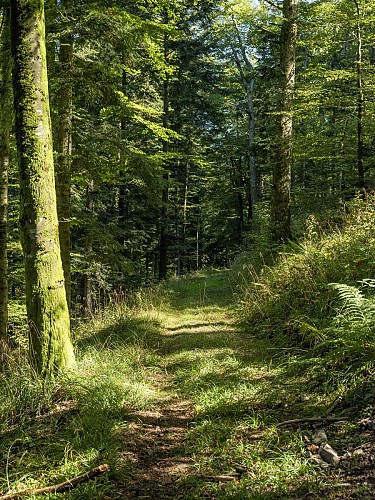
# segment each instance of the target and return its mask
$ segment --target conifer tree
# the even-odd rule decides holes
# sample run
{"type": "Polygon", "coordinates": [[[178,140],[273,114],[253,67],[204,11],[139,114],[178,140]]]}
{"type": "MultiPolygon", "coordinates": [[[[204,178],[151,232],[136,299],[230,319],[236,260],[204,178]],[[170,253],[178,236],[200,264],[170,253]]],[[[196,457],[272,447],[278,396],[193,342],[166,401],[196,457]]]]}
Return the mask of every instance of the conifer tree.
{"type": "Polygon", "coordinates": [[[71,270],[70,251],[71,243],[70,230],[71,208],[71,167],[72,145],[72,112],[73,90],[73,70],[72,66],[73,52],[73,25],[72,16],[73,0],[63,0],[60,7],[63,11],[63,18],[69,21],[59,29],[62,29],[59,46],[59,67],[58,82],[57,109],[58,113],[57,120],[55,148],[57,152],[56,165],[56,178],[57,206],[59,222],[59,234],[61,255],[64,272],[65,286],[68,305],[70,309],[71,295],[71,270]]]}

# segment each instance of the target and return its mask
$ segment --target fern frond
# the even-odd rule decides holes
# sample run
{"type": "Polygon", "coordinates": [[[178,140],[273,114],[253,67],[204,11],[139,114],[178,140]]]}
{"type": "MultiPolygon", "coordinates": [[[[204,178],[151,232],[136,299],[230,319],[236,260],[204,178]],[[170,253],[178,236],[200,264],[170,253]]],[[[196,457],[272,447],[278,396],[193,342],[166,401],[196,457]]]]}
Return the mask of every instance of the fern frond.
{"type": "Polygon", "coordinates": [[[364,297],[359,289],[353,286],[337,283],[328,284],[338,292],[338,296],[342,304],[339,314],[346,317],[352,321],[364,321],[366,316],[366,312],[368,307],[368,300],[364,297]]]}

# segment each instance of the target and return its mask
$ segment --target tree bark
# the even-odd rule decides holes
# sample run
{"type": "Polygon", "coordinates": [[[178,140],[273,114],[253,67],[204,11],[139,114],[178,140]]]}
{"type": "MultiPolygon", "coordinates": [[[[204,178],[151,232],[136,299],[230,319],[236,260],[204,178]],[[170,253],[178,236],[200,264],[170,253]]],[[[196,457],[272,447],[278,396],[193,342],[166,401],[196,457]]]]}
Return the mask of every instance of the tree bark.
{"type": "MultiPolygon", "coordinates": [[[[159,253],[159,281],[165,280],[167,276],[168,264],[168,236],[169,216],[168,212],[169,192],[169,171],[165,171],[163,176],[162,201],[160,224],[159,253]]],[[[163,85],[163,128],[169,128],[169,79],[166,75],[163,85]]],[[[164,56],[166,61],[168,61],[168,51],[169,39],[167,33],[164,38],[164,56]]],[[[163,140],[163,152],[168,152],[168,143],[163,140]]],[[[166,23],[168,22],[168,18],[166,15],[166,23]]]]}
{"type": "Polygon", "coordinates": [[[354,0],[356,8],[357,22],[356,30],[357,40],[357,59],[356,63],[357,73],[357,163],[358,185],[359,189],[364,190],[365,188],[365,179],[363,161],[363,152],[364,148],[363,133],[363,118],[364,100],[362,76],[362,43],[361,20],[361,12],[360,5],[358,0],[354,0]]]}
{"type": "Polygon", "coordinates": [[[290,211],[291,199],[292,155],[292,136],[293,126],[292,109],[295,80],[295,59],[297,36],[297,12],[298,0],[283,0],[283,20],[280,38],[280,70],[279,79],[280,97],[278,106],[277,142],[273,166],[273,176],[271,218],[271,238],[274,243],[284,242],[291,238],[291,218],[290,211]]]}
{"type": "Polygon", "coordinates": [[[16,135],[19,160],[20,194],[20,231],[25,263],[26,297],[27,312],[30,332],[30,360],[36,372],[46,378],[53,375],[59,370],[70,367],[74,364],[74,354],[70,336],[70,321],[65,292],[63,271],[60,252],[54,174],[53,155],[46,61],[44,6],[43,0],[35,2],[20,0],[11,0],[11,20],[12,48],[14,60],[13,86],[16,117],[16,135]]]}
{"type": "Polygon", "coordinates": [[[71,262],[70,258],[71,242],[70,230],[71,210],[71,166],[72,144],[72,110],[73,88],[72,63],[73,55],[73,31],[72,22],[70,17],[73,6],[73,0],[61,0],[61,7],[65,12],[65,16],[68,20],[68,26],[64,26],[63,34],[60,39],[59,62],[59,69],[58,73],[59,85],[57,97],[58,122],[57,127],[56,148],[57,154],[56,177],[57,207],[59,222],[59,236],[62,262],[64,273],[66,296],[69,310],[71,306],[71,262]]]}
{"type": "Polygon", "coordinates": [[[4,366],[9,348],[7,332],[8,322],[8,281],[7,276],[8,272],[7,255],[8,231],[8,176],[10,149],[9,141],[10,137],[11,119],[11,68],[10,45],[10,22],[9,9],[4,9],[2,40],[2,56],[1,71],[2,77],[0,93],[0,369],[4,366]]]}

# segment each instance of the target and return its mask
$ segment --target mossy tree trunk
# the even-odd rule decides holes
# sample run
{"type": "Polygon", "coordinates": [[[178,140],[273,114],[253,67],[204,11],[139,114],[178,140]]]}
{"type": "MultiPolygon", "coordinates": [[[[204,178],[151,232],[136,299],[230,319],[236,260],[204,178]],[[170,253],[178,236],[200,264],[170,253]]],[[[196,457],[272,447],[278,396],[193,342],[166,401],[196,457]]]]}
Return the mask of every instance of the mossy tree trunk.
{"type": "Polygon", "coordinates": [[[71,302],[71,263],[70,256],[71,240],[70,231],[71,209],[71,165],[72,143],[72,107],[73,87],[72,70],[73,48],[73,28],[71,19],[71,15],[73,6],[73,0],[61,0],[61,7],[64,11],[64,19],[67,19],[67,26],[63,26],[63,34],[60,38],[59,61],[59,69],[58,73],[59,83],[59,88],[57,96],[58,119],[57,128],[57,135],[55,143],[57,154],[56,177],[57,205],[59,224],[59,234],[61,255],[64,273],[66,294],[69,309],[71,302]]]}
{"type": "Polygon", "coordinates": [[[273,176],[271,218],[271,231],[272,241],[276,243],[284,242],[291,238],[291,217],[290,213],[291,197],[292,148],[292,138],[293,124],[292,109],[295,80],[297,29],[297,12],[298,0],[283,0],[283,20],[280,39],[280,62],[279,85],[280,96],[278,106],[278,116],[277,141],[273,166],[273,176]]]}
{"type": "Polygon", "coordinates": [[[20,230],[25,262],[26,292],[26,302],[30,333],[30,356],[32,364],[38,374],[47,377],[64,368],[74,365],[74,354],[70,336],[70,321],[65,292],[63,271],[60,252],[54,174],[53,156],[46,62],[44,6],[43,0],[11,0],[11,20],[12,48],[14,60],[13,85],[16,120],[16,134],[19,159],[20,189],[20,230]]]}
{"type": "Polygon", "coordinates": [[[9,144],[11,124],[11,68],[10,45],[10,38],[9,21],[10,23],[9,9],[4,9],[2,40],[2,55],[1,70],[2,78],[0,92],[0,370],[6,361],[6,357],[9,345],[7,332],[8,320],[8,294],[7,261],[8,225],[8,175],[10,148],[9,144]]]}

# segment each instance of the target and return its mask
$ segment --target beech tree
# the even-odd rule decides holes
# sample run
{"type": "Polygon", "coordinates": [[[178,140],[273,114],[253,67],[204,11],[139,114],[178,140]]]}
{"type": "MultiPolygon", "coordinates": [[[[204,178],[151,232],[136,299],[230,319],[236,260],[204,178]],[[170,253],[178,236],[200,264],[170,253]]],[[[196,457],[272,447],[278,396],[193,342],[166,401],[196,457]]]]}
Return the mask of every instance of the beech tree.
{"type": "Polygon", "coordinates": [[[16,120],[16,136],[19,161],[20,199],[20,229],[25,265],[27,315],[30,332],[30,358],[35,371],[44,377],[51,376],[60,369],[71,367],[74,362],[74,354],[70,336],[70,321],[65,292],[63,271],[59,245],[50,114],[46,60],[44,8],[44,1],[11,0],[11,19],[12,49],[14,60],[13,85],[16,120]]]}
{"type": "Polygon", "coordinates": [[[297,10],[298,0],[283,0],[283,17],[281,29],[280,40],[279,98],[278,109],[278,117],[276,153],[273,164],[273,174],[271,220],[271,227],[272,239],[275,243],[286,241],[291,237],[291,217],[290,213],[292,158],[292,128],[293,124],[292,111],[293,96],[295,80],[297,28],[297,10]]]}

